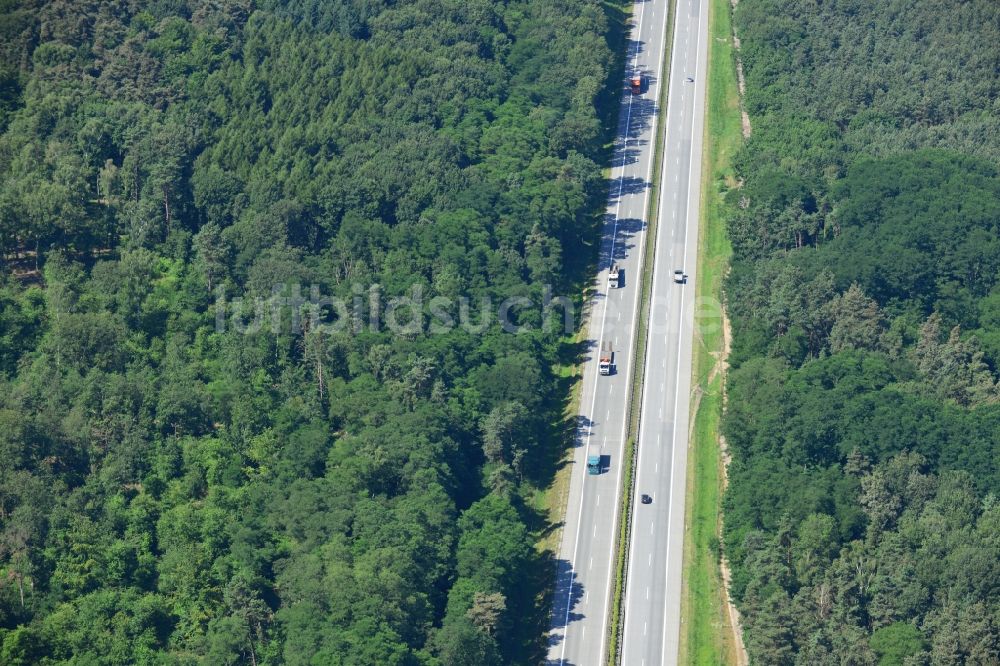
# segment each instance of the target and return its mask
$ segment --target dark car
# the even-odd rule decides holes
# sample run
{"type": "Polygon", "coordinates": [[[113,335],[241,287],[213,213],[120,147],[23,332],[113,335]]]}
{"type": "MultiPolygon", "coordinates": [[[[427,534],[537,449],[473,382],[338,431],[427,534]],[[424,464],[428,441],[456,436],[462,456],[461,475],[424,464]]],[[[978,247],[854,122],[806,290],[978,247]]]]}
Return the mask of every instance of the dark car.
{"type": "Polygon", "coordinates": [[[641,497],[641,503],[645,504],[649,504],[652,503],[652,498],[650,495],[646,494],[642,494],[641,497]]]}
{"type": "Polygon", "coordinates": [[[694,81],[694,78],[690,76],[687,76],[685,80],[690,83],[694,81]]]}

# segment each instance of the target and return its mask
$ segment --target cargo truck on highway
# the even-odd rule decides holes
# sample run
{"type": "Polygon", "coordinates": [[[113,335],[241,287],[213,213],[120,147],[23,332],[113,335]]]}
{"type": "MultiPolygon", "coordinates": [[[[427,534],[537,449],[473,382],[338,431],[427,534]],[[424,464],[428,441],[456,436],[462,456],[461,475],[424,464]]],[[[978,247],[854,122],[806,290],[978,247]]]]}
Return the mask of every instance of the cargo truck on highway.
{"type": "Polygon", "coordinates": [[[620,282],[621,270],[617,264],[612,264],[608,276],[608,288],[620,288],[620,282]]]}
{"type": "Polygon", "coordinates": [[[587,473],[591,475],[596,475],[600,474],[602,470],[601,459],[601,445],[594,443],[589,445],[587,460],[587,473]]]}
{"type": "Polygon", "coordinates": [[[636,95],[641,94],[642,90],[642,74],[639,72],[634,72],[630,78],[630,86],[632,94],[636,95]]]}
{"type": "Polygon", "coordinates": [[[614,350],[613,352],[611,341],[606,341],[602,344],[601,353],[599,359],[599,371],[601,375],[611,375],[614,369],[614,350]]]}

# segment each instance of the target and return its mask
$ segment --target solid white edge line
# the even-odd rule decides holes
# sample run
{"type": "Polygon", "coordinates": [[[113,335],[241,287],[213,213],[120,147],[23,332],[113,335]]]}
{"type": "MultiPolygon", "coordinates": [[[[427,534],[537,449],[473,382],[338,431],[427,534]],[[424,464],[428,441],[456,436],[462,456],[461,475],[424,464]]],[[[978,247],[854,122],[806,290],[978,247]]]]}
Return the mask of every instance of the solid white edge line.
{"type": "MultiPolygon", "coordinates": [[[[633,292],[633,310],[626,361],[626,378],[630,377],[631,363],[634,357],[635,332],[638,325],[639,299],[639,293],[640,289],[636,288],[633,292]]],[[[602,638],[599,654],[604,658],[608,622],[610,621],[609,608],[614,567],[610,566],[608,572],[606,587],[605,607],[603,613],[602,638]]],[[[653,151],[649,153],[649,159],[645,181],[647,185],[643,201],[643,215],[648,214],[655,150],[655,146],[653,151]]],[[[648,220],[642,234],[637,274],[641,275],[645,260],[646,240],[649,224],[648,220]]],[[[619,506],[624,465],[620,461],[618,467],[618,475],[616,481],[616,488],[615,507],[619,506]]],[[[626,413],[622,426],[622,433],[619,446],[619,454],[624,453],[626,430],[628,426],[628,414],[626,413]]],[[[652,142],[655,142],[659,115],[659,109],[655,110],[650,127],[652,142]]],[[[662,68],[664,41],[660,39],[658,45],[658,52],[655,61],[657,69],[662,68]]],[[[616,533],[619,527],[620,512],[615,510],[615,517],[612,535],[616,533]]],[[[642,12],[640,18],[640,26],[643,19],[642,12]]],[[[612,539],[612,548],[614,548],[614,539],[612,539]]],[[[664,16],[670,16],[668,11],[664,16]]],[[[661,29],[661,35],[666,31],[661,29]]],[[[635,448],[638,450],[638,441],[635,448]]],[[[626,398],[625,404],[629,403],[626,398]]],[[[614,558],[612,553],[612,563],[614,558]]]]}
{"type": "MultiPolygon", "coordinates": [[[[670,504],[668,510],[666,561],[664,566],[665,584],[665,592],[670,584],[671,526],[673,522],[674,496],[675,485],[673,481],[677,473],[675,461],[677,448],[676,444],[678,404],[680,395],[682,342],[685,316],[683,305],[684,295],[682,290],[680,311],[681,323],[678,333],[678,366],[676,376],[674,438],[671,454],[670,504]]],[[[699,185],[699,198],[695,204],[696,211],[700,216],[700,181],[701,175],[699,158],[699,170],[696,178],[689,173],[688,198],[686,204],[685,237],[685,269],[686,267],[686,255],[690,234],[692,187],[696,180],[699,185]]],[[[699,125],[698,120],[699,101],[704,105],[704,94],[698,94],[696,90],[692,108],[691,143],[689,151],[689,172],[694,172],[692,168],[695,143],[695,133],[699,125]]],[[[699,14],[695,55],[695,71],[701,73],[701,46],[703,25],[709,11],[704,8],[699,14]]],[[[665,593],[663,601],[663,624],[661,644],[661,658],[666,664],[666,653],[668,606],[671,602],[669,595],[665,593]]],[[[703,73],[699,78],[700,84],[706,81],[706,77],[703,73]]],[[[678,655],[674,653],[672,663],[677,663],[678,655]]],[[[699,85],[699,89],[704,92],[704,85],[699,85]]],[[[680,533],[683,539],[683,523],[680,533]]],[[[681,478],[686,479],[686,470],[681,478]]],[[[683,556],[679,564],[683,567],[683,556]]],[[[681,498],[686,490],[682,488],[681,498]]],[[[685,520],[682,512],[681,521],[685,520]]]]}
{"type": "MultiPolygon", "coordinates": [[[[672,47],[671,65],[668,73],[667,106],[665,121],[665,130],[661,160],[663,167],[660,176],[660,187],[661,205],[667,173],[666,167],[669,143],[672,134],[670,121],[672,108],[670,95],[669,84],[677,67],[678,37],[680,22],[675,16],[672,47]]],[[[651,321],[658,291],[659,282],[657,278],[661,267],[657,260],[659,244],[661,237],[660,221],[658,218],[653,251],[653,289],[651,296],[649,316],[651,321]]],[[[649,352],[652,339],[652,331],[647,332],[642,393],[640,404],[640,415],[645,413],[649,395],[647,388],[646,376],[650,372],[651,356],[649,352]]],[[[624,664],[624,651],[628,645],[627,636],[629,613],[628,599],[634,582],[634,577],[628,576],[623,597],[622,647],[624,664]]],[[[633,502],[640,486],[638,476],[643,468],[641,462],[644,448],[640,443],[645,434],[640,416],[638,437],[636,437],[636,481],[633,491],[633,502]]],[[[629,571],[634,571],[635,545],[638,530],[633,530],[630,536],[629,555],[629,571]]],[[[670,13],[668,9],[664,18],[662,34],[666,35],[666,23],[670,13]]],[[[660,62],[662,63],[662,48],[663,40],[661,40],[660,62]]],[[[660,206],[655,214],[659,217],[660,206]]]]}
{"type": "MultiPolygon", "coordinates": [[[[582,517],[584,500],[586,493],[582,487],[580,495],[580,509],[578,513],[573,558],[570,563],[569,580],[566,602],[566,606],[562,630],[562,643],[559,663],[564,665],[566,648],[569,634],[569,616],[574,585],[575,565],[578,555],[580,539],[580,521],[582,517]]],[[[612,232],[611,245],[608,259],[612,262],[617,233],[624,179],[624,170],[626,165],[628,137],[630,129],[632,104],[635,98],[630,95],[626,114],[625,133],[623,145],[622,170],[619,176],[619,190],[615,210],[615,219],[612,232]]],[[[639,21],[635,28],[636,40],[637,44],[632,59],[634,69],[639,56],[639,48],[638,43],[641,33],[645,4],[638,1],[634,4],[641,4],[639,12],[639,21]]],[[[598,339],[598,349],[603,339],[607,315],[607,299],[604,299],[601,323],[601,330],[598,339]]],[[[595,375],[590,413],[592,417],[596,404],[597,388],[599,377],[595,368],[595,375]]],[[[606,629],[608,620],[606,611],[608,602],[606,598],[604,619],[602,625],[601,655],[604,651],[604,643],[606,639],[606,629]]],[[[584,452],[584,457],[592,435],[592,427],[587,430],[586,445],[584,452]]],[[[653,129],[655,138],[655,114],[653,129]]],[[[626,360],[626,368],[630,361],[626,360]]],[[[586,474],[585,467],[582,473],[586,474]]],[[[650,158],[650,171],[652,161],[650,158]]]]}

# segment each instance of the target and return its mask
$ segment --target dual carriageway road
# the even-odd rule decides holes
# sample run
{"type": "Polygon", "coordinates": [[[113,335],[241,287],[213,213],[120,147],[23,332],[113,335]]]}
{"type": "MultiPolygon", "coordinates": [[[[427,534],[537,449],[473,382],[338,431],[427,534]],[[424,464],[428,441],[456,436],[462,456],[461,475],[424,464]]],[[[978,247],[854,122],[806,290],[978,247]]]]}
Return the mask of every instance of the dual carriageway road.
{"type": "Polygon", "coordinates": [[[619,512],[631,377],[639,312],[639,282],[644,261],[654,262],[637,451],[637,462],[620,663],[639,666],[676,663],[680,623],[680,599],[694,311],[693,287],[696,271],[705,90],[704,72],[707,55],[707,6],[703,0],[676,0],[669,77],[660,77],[667,36],[668,0],[648,0],[635,3],[627,64],[628,72],[643,71],[644,89],[641,95],[623,95],[615,153],[613,158],[595,294],[591,303],[588,336],[590,354],[585,364],[571,480],[559,553],[547,663],[565,666],[588,666],[606,663],[615,548],[619,512]],[[644,257],[660,88],[669,84],[654,253],[644,257]],[[598,349],[609,340],[616,353],[616,372],[608,377],[598,375],[598,349]],[[601,446],[603,474],[586,474],[586,456],[590,444],[601,446]],[[608,287],[607,272],[612,262],[621,266],[625,278],[618,289],[608,287]],[[687,273],[687,284],[674,284],[674,269],[687,273]],[[651,505],[639,502],[642,493],[652,497],[651,505]]]}

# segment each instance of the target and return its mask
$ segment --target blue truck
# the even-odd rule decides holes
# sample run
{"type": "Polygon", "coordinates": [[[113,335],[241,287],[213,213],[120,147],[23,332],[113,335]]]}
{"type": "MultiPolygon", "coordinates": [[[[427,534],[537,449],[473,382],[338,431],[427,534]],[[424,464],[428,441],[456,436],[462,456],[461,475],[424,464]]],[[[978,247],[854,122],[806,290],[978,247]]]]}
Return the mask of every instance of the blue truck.
{"type": "Polygon", "coordinates": [[[590,445],[588,449],[587,464],[587,472],[591,475],[599,475],[602,471],[602,464],[601,445],[596,443],[590,445]]]}

